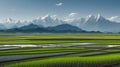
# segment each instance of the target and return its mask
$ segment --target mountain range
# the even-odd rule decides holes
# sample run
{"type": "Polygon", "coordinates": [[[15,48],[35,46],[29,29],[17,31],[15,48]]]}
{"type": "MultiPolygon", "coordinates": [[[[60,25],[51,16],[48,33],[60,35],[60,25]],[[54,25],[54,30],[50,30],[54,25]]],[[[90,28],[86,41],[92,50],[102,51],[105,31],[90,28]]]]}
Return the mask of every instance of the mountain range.
{"type": "Polygon", "coordinates": [[[76,19],[70,22],[69,21],[61,20],[57,18],[53,18],[52,16],[48,15],[45,16],[37,19],[35,19],[31,21],[23,21],[25,22],[17,21],[17,22],[10,18],[5,21],[4,23],[0,23],[0,32],[41,32],[50,33],[48,32],[53,33],[61,33],[61,32],[63,33],[70,32],[74,33],[75,31],[75,33],[80,32],[92,32],[90,31],[97,32],[120,32],[120,23],[113,21],[111,21],[105,18],[99,14],[96,16],[90,15],[84,18],[76,19]]]}
{"type": "Polygon", "coordinates": [[[75,22],[74,20],[72,23],[72,25],[74,25],[82,29],[89,31],[95,31],[108,32],[120,32],[120,23],[113,21],[109,21],[111,20],[106,19],[102,16],[98,14],[98,16],[94,16],[90,15],[85,18],[81,18],[81,19],[75,22]]]}

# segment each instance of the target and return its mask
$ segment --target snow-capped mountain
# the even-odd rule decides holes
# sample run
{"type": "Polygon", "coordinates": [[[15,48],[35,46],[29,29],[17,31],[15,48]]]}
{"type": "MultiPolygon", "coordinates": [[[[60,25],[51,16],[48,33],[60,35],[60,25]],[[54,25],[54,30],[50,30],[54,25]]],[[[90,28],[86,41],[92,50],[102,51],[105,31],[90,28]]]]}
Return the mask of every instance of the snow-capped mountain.
{"type": "Polygon", "coordinates": [[[90,31],[94,31],[109,32],[120,32],[120,23],[113,21],[111,21],[105,18],[99,14],[97,16],[89,15],[88,16],[84,18],[83,16],[83,18],[79,18],[78,20],[78,18],[73,20],[72,22],[65,21],[63,20],[65,19],[61,20],[58,18],[53,17],[49,15],[44,16],[36,19],[34,19],[31,21],[25,21],[23,22],[14,20],[14,19],[9,18],[4,21],[5,22],[0,23],[0,30],[13,29],[13,28],[16,29],[21,28],[27,26],[29,26],[28,28],[32,28],[30,26],[34,26],[35,28],[35,25],[40,26],[38,27],[44,28],[48,30],[49,27],[49,30],[52,26],[52,29],[55,28],[58,30],[63,29],[67,29],[67,31],[69,27],[72,31],[73,29],[74,28],[74,30],[78,28],[82,29],[83,30],[90,31]],[[75,29],[75,27],[72,26],[77,26],[76,27],[75,29]],[[69,24],[67,25],[65,25],[65,24],[69,24]],[[63,26],[62,24],[63,24],[64,24],[63,26]],[[71,26],[69,26],[70,24],[71,26]],[[68,28],[65,28],[66,27],[68,28]]]}
{"type": "MultiPolygon", "coordinates": [[[[0,23],[0,29],[6,29],[17,28],[27,25],[32,24],[30,23],[36,24],[40,26],[44,25],[45,26],[49,26],[53,25],[53,21],[56,22],[58,21],[54,21],[52,17],[51,19],[51,16],[47,15],[48,16],[44,16],[44,20],[43,17],[42,17],[38,19],[34,19],[31,21],[21,21],[19,20],[17,21],[11,18],[4,19],[4,21],[0,23]],[[48,23],[49,23],[49,24],[48,25],[48,23]],[[51,23],[51,24],[50,25],[50,23],[51,23]]],[[[55,24],[55,23],[54,22],[54,24],[55,24]]]]}
{"type": "Polygon", "coordinates": [[[120,32],[120,23],[115,22],[108,20],[101,16],[98,16],[98,18],[96,22],[97,22],[97,26],[96,29],[97,27],[99,31],[108,32],[120,32]]]}
{"type": "Polygon", "coordinates": [[[22,27],[22,26],[30,24],[30,22],[25,21],[23,22],[19,20],[17,21],[11,18],[8,18],[6,19],[2,22],[0,24],[0,31],[2,29],[6,29],[17,28],[22,27]]]}
{"type": "Polygon", "coordinates": [[[53,18],[53,17],[49,15],[46,15],[37,19],[35,19],[31,22],[34,24],[35,24],[46,27],[52,26],[56,26],[62,24],[63,22],[64,21],[57,19],[59,18],[53,18]]]}
{"type": "Polygon", "coordinates": [[[9,29],[14,27],[16,21],[15,20],[11,18],[8,18],[4,20],[4,23],[2,23],[5,27],[5,29],[9,29]]]}
{"type": "Polygon", "coordinates": [[[87,31],[101,31],[101,32],[120,32],[120,23],[115,22],[111,21],[105,18],[99,14],[97,16],[90,15],[84,18],[81,18],[82,19],[82,21],[80,20],[76,22],[76,21],[73,21],[72,24],[74,24],[76,26],[87,31]],[[74,24],[74,23],[76,23],[74,24]],[[75,24],[76,24],[76,25],[75,24]]]}
{"type": "Polygon", "coordinates": [[[86,30],[91,31],[98,31],[98,30],[97,26],[98,28],[97,24],[98,26],[97,22],[99,19],[99,15],[97,16],[90,15],[85,18],[85,22],[82,23],[85,23],[81,26],[80,27],[86,30]]]}

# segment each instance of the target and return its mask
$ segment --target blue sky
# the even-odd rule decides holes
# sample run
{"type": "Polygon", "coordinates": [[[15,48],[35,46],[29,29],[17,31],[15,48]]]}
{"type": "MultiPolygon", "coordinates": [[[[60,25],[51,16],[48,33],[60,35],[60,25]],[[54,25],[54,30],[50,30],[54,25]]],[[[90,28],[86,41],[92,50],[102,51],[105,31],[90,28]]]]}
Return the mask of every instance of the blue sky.
{"type": "Polygon", "coordinates": [[[0,19],[9,18],[9,17],[19,20],[30,20],[34,18],[48,14],[53,15],[57,15],[61,18],[65,17],[66,16],[71,13],[77,13],[80,17],[84,17],[90,14],[97,15],[98,13],[106,17],[117,16],[117,19],[120,15],[120,6],[119,8],[120,4],[119,5],[120,1],[120,0],[0,0],[0,19]]]}

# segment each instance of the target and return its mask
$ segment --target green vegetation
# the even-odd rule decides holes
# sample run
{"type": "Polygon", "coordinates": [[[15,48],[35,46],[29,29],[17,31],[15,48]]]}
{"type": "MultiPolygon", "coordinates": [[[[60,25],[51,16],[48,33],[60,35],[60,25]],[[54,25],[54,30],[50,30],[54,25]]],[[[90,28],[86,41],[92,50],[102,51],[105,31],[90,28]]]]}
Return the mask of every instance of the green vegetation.
{"type": "Polygon", "coordinates": [[[17,35],[0,35],[0,44],[44,44],[59,43],[75,43],[84,42],[88,42],[100,44],[120,44],[120,36],[118,35],[107,35],[103,34],[99,35],[101,34],[97,35],[91,35],[93,34],[89,35],[85,34],[87,35],[80,34],[82,35],[78,34],[80,35],[75,34],[77,35],[70,34],[72,35],[68,34],[62,34],[64,35],[60,34],[55,34],[57,35],[53,34],[55,35],[51,34],[47,34],[35,35],[36,34],[32,35],[21,35],[15,34],[17,35]]]}
{"type": "Polygon", "coordinates": [[[4,51],[0,51],[0,56],[11,55],[26,55],[39,54],[44,54],[57,53],[70,52],[81,52],[90,51],[88,49],[76,48],[47,48],[43,49],[45,48],[39,48],[41,49],[36,49],[22,50],[14,50],[4,51]]]}
{"type": "MultiPolygon", "coordinates": [[[[110,64],[119,63],[120,61],[120,54],[114,54],[110,55],[99,56],[85,57],[74,57],[60,58],[53,58],[55,59],[51,58],[53,59],[40,60],[28,62],[19,63],[11,65],[10,67],[70,67],[68,66],[73,67],[102,67],[110,64]]],[[[5,66],[8,67],[10,66],[5,66]]]]}
{"type": "MultiPolygon", "coordinates": [[[[45,46],[48,44],[53,46],[56,45],[60,47],[28,47],[12,49],[1,49],[0,54],[0,58],[1,62],[0,64],[5,62],[5,67],[102,67],[118,63],[119,65],[120,59],[120,49],[119,51],[120,45],[120,35],[116,34],[117,35],[113,35],[109,34],[110,35],[102,34],[74,34],[35,34],[13,34],[8,35],[4,34],[6,35],[0,35],[0,46],[2,46],[1,48],[5,48],[1,45],[7,44],[10,45],[15,45],[13,44],[20,45],[31,44],[36,45],[42,46],[40,45],[45,46]],[[82,43],[95,43],[93,44],[80,44],[82,43]],[[12,63],[12,61],[15,61],[16,64],[12,63]],[[10,62],[10,65],[7,64],[7,62],[10,62]],[[20,60],[22,62],[16,62],[20,60]],[[10,58],[12,59],[8,59],[9,58],[10,58]],[[12,58],[11,57],[12,55],[12,58]]],[[[11,47],[13,46],[9,46],[11,47]]]]}

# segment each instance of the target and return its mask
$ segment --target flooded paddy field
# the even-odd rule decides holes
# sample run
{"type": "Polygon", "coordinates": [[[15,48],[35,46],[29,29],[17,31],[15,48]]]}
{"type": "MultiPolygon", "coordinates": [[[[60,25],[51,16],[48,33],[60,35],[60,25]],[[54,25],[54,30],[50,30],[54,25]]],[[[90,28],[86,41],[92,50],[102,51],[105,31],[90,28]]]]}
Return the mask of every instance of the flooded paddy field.
{"type": "Polygon", "coordinates": [[[72,67],[76,66],[76,63],[78,66],[76,67],[86,67],[90,66],[95,67],[114,66],[119,66],[120,59],[119,54],[120,56],[120,36],[118,35],[59,35],[61,34],[54,35],[50,34],[52,35],[8,35],[4,36],[0,35],[0,66],[11,67],[21,67],[19,66],[28,67],[28,66],[32,67],[36,65],[36,67],[55,67],[59,66],[64,67],[69,67],[70,64],[72,67]],[[110,64],[113,63],[112,65],[110,64]],[[90,59],[91,58],[93,59],[90,59]],[[101,65],[103,66],[100,66],[101,65]]]}

